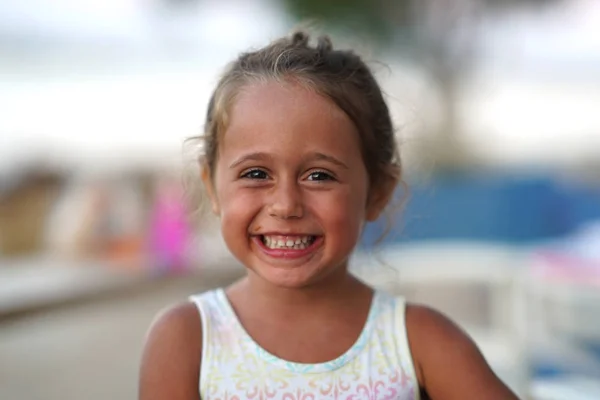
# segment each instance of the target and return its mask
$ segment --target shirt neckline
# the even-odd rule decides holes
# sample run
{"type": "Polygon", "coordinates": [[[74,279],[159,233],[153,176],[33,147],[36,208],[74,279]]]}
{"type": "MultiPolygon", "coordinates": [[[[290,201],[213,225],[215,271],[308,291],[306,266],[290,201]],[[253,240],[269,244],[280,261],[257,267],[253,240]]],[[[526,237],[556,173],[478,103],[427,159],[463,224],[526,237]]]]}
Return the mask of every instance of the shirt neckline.
{"type": "Polygon", "coordinates": [[[258,356],[262,359],[281,368],[294,372],[317,373],[332,371],[342,367],[356,357],[364,348],[368,342],[379,307],[380,294],[374,290],[367,318],[359,336],[350,348],[341,355],[332,360],[319,363],[299,363],[283,359],[267,351],[253,339],[242,325],[229,300],[223,288],[221,288],[217,290],[216,294],[229,316],[235,323],[242,335],[243,339],[258,356]]]}

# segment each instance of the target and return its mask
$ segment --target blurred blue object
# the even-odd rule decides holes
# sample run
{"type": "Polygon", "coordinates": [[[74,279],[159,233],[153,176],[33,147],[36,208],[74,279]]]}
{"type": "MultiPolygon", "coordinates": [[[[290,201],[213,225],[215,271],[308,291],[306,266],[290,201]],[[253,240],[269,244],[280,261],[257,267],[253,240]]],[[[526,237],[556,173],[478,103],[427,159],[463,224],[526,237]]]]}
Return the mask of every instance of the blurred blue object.
{"type": "MultiPolygon", "coordinates": [[[[600,188],[564,184],[549,177],[528,178],[524,177],[489,175],[461,175],[449,177],[439,177],[429,184],[411,186],[410,198],[404,210],[393,218],[393,228],[383,240],[383,244],[432,239],[456,239],[505,242],[512,244],[531,244],[559,238],[573,231],[586,222],[600,218],[600,188]]],[[[385,217],[367,226],[363,235],[363,245],[371,245],[379,238],[387,223],[385,217]]]]}

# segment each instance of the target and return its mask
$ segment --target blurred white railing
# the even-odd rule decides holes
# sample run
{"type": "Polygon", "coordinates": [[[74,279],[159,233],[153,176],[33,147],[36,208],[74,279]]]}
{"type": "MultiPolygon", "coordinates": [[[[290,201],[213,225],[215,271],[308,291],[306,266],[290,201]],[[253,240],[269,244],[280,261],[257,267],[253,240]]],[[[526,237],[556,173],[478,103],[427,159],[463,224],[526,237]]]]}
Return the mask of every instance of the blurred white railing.
{"type": "Polygon", "coordinates": [[[413,243],[382,248],[374,254],[359,254],[352,260],[351,269],[357,276],[374,286],[395,294],[402,294],[410,301],[431,305],[447,315],[460,325],[475,341],[497,375],[522,397],[527,392],[529,385],[529,363],[527,349],[527,332],[524,282],[526,251],[503,245],[445,241],[413,243]]]}

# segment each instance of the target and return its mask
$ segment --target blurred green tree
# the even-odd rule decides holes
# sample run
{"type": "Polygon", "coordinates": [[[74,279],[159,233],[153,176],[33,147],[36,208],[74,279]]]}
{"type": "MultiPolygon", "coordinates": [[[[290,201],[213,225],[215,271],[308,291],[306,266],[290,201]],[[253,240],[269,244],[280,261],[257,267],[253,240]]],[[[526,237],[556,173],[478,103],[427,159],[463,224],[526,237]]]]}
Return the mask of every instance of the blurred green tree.
{"type": "Polygon", "coordinates": [[[473,166],[477,161],[460,142],[458,136],[460,128],[456,110],[458,90],[471,65],[477,51],[475,40],[479,23],[483,18],[499,13],[510,11],[520,7],[541,7],[556,3],[562,0],[327,0],[282,0],[288,12],[298,20],[316,20],[335,32],[350,33],[371,40],[373,44],[387,51],[401,52],[421,65],[436,88],[440,99],[440,128],[438,132],[431,132],[434,139],[430,141],[423,141],[423,147],[416,150],[428,153],[426,158],[435,160],[434,169],[440,172],[452,172],[473,166]]]}

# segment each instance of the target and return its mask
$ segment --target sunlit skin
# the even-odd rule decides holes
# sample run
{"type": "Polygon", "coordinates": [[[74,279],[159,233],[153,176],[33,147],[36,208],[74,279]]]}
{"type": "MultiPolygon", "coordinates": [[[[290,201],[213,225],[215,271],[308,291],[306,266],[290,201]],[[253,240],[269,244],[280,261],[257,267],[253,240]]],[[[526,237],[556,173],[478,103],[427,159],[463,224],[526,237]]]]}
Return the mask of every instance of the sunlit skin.
{"type": "Polygon", "coordinates": [[[224,239],[232,254],[255,275],[271,285],[289,288],[298,288],[316,284],[337,273],[345,273],[348,257],[357,243],[364,221],[375,217],[379,211],[368,205],[369,178],[361,155],[359,134],[349,117],[329,100],[313,91],[294,83],[269,82],[249,85],[239,94],[230,114],[230,125],[221,138],[217,163],[209,183],[214,212],[219,216],[224,239]],[[305,236],[312,237],[311,244],[305,249],[270,249],[264,243],[265,237],[286,241],[305,236]]]}

